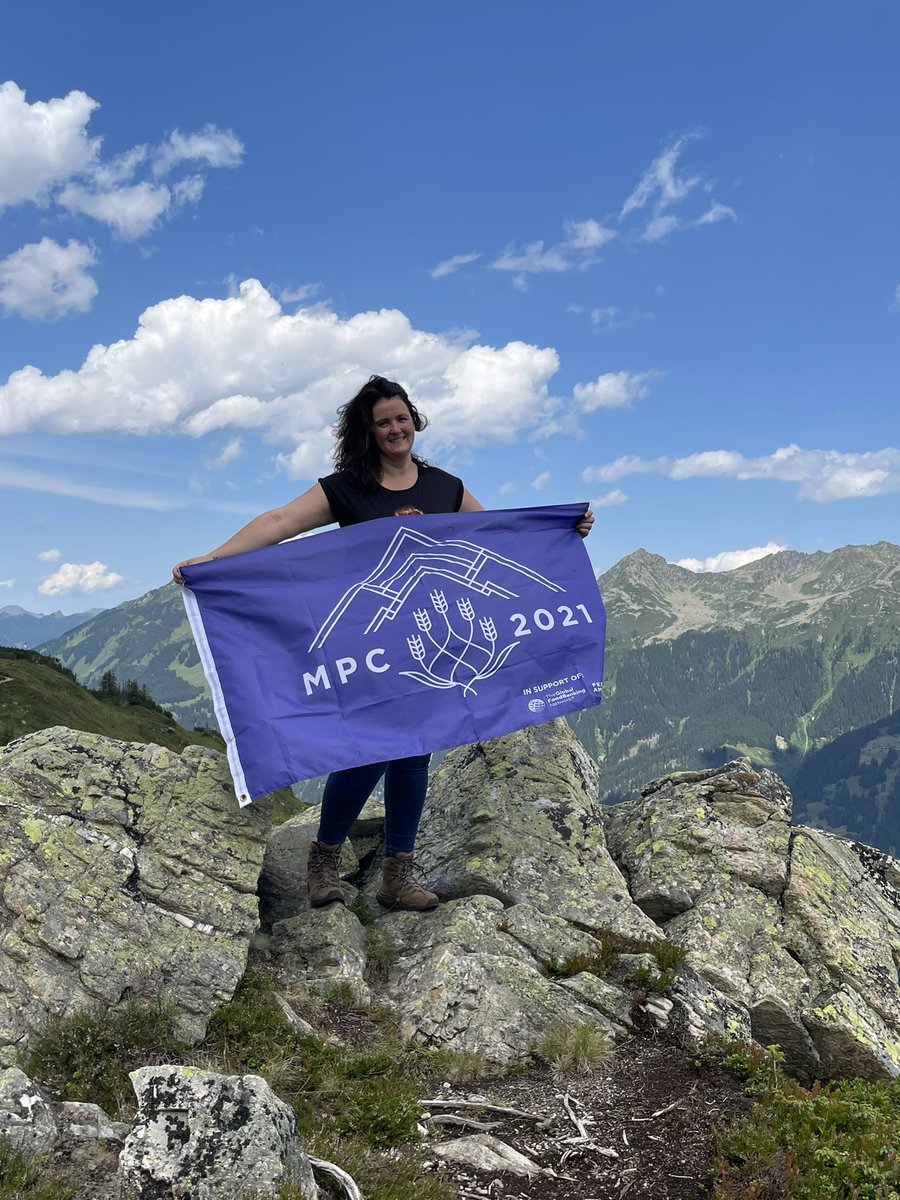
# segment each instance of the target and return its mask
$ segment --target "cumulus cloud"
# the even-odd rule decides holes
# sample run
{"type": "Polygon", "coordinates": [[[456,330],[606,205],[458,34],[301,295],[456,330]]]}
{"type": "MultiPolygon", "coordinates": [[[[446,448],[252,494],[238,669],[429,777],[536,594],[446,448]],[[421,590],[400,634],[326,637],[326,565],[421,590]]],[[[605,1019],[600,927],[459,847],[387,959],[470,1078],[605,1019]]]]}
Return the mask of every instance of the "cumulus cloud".
{"type": "Polygon", "coordinates": [[[109,570],[105,563],[98,561],[89,564],[63,563],[55,573],[44,580],[39,586],[38,591],[43,595],[53,596],[75,591],[87,593],[111,588],[124,581],[122,576],[109,570]]]}
{"type": "Polygon", "coordinates": [[[611,507],[620,505],[626,502],[628,498],[624,492],[618,489],[613,489],[597,498],[591,502],[591,507],[596,508],[611,507]]]}
{"type": "Polygon", "coordinates": [[[516,490],[518,485],[513,481],[506,481],[498,487],[497,491],[499,495],[506,495],[510,494],[516,490]]]}
{"type": "Polygon", "coordinates": [[[637,235],[639,241],[651,243],[663,241],[679,229],[694,228],[714,224],[726,219],[737,220],[737,215],[732,208],[713,199],[708,208],[698,216],[685,215],[683,203],[702,184],[701,191],[708,193],[714,185],[700,173],[688,174],[681,171],[679,160],[688,143],[703,135],[698,130],[678,138],[653,160],[623,204],[619,216],[620,220],[639,214],[642,220],[646,210],[650,211],[645,223],[637,235]],[[679,212],[671,211],[682,205],[679,212]]]}
{"type": "Polygon", "coordinates": [[[61,556],[61,552],[57,549],[50,549],[37,553],[37,559],[44,561],[57,561],[61,556]]]}
{"type": "Polygon", "coordinates": [[[688,558],[678,560],[676,565],[698,573],[730,571],[762,558],[785,550],[788,546],[775,542],[771,542],[763,546],[741,550],[725,551],[702,559],[688,558]]]}
{"type": "Polygon", "coordinates": [[[551,473],[546,471],[541,473],[532,480],[530,485],[534,490],[541,491],[547,486],[551,478],[551,473]]]}
{"type": "Polygon", "coordinates": [[[165,175],[182,162],[200,162],[212,167],[234,168],[241,164],[244,151],[243,145],[233,131],[220,129],[213,124],[208,124],[198,132],[185,134],[178,130],[173,131],[168,138],[154,153],[153,171],[157,175],[165,175]]]}
{"type": "Polygon", "coordinates": [[[87,124],[98,103],[81,91],[72,91],[64,97],[28,104],[25,92],[12,81],[0,84],[0,209],[27,201],[44,203],[53,186],[89,168],[99,153],[100,140],[87,137],[87,124]]]}
{"type": "Polygon", "coordinates": [[[431,278],[440,278],[453,273],[461,267],[476,261],[482,257],[481,252],[474,252],[455,255],[438,263],[430,272],[431,278]]]}
{"type": "Polygon", "coordinates": [[[243,145],[234,133],[209,124],[194,134],[175,130],[160,146],[137,145],[104,162],[100,157],[101,139],[88,137],[87,124],[99,103],[81,91],[73,91],[63,98],[29,104],[24,93],[13,81],[0,86],[0,208],[29,201],[47,205],[54,202],[64,209],[111,226],[121,239],[142,238],[184,205],[197,203],[203,192],[206,178],[197,168],[237,167],[243,157],[243,145]],[[187,162],[193,165],[190,173],[165,184],[160,180],[187,162]],[[150,178],[137,178],[141,171],[150,178]]]}
{"type": "Polygon", "coordinates": [[[661,457],[649,460],[634,456],[624,456],[608,464],[586,468],[582,476],[585,481],[610,482],[631,474],[656,472],[677,480],[700,477],[745,480],[769,479],[798,484],[797,498],[819,502],[900,492],[900,449],[891,447],[862,453],[846,453],[835,450],[803,449],[795,444],[775,450],[771,455],[749,458],[736,451],[724,450],[705,451],[678,458],[661,457]]]}
{"type": "Polygon", "coordinates": [[[97,261],[94,248],[72,239],[65,246],[46,236],[40,242],[26,245],[0,261],[0,303],[7,314],[15,313],[23,317],[55,319],[74,311],[87,312],[98,291],[97,284],[87,269],[97,261]]]}
{"type": "Polygon", "coordinates": [[[15,577],[10,579],[0,580],[0,588],[9,589],[14,588],[16,581],[15,577]]]}
{"type": "Polygon", "coordinates": [[[566,238],[548,247],[543,240],[537,240],[517,249],[514,243],[509,244],[501,255],[490,264],[493,269],[514,272],[516,276],[515,283],[524,287],[525,275],[552,272],[565,272],[575,268],[584,269],[597,260],[597,251],[608,242],[617,237],[616,231],[604,227],[596,220],[590,218],[585,220],[567,222],[564,226],[566,238]]]}
{"type": "Polygon", "coordinates": [[[616,408],[630,406],[635,400],[644,398],[649,392],[648,383],[659,376],[657,371],[636,372],[620,371],[600,375],[594,382],[576,384],[573,390],[574,398],[581,411],[588,413],[601,408],[616,408]]]}
{"type": "Polygon", "coordinates": [[[388,309],[342,318],[319,305],[287,313],[258,281],[248,280],[231,296],[221,299],[180,296],[152,306],[141,315],[134,337],[91,349],[81,366],[48,376],[32,365],[16,371],[0,389],[0,434],[40,429],[55,433],[116,431],[132,434],[187,433],[198,437],[218,429],[259,429],[267,440],[285,448],[277,461],[294,475],[310,475],[326,466],[335,410],[373,370],[404,381],[435,425],[426,435],[428,446],[472,446],[491,441],[513,441],[521,431],[539,427],[561,404],[548,387],[560,364],[555,350],[515,341],[500,347],[467,344],[466,340],[416,329],[402,312],[388,309]]]}

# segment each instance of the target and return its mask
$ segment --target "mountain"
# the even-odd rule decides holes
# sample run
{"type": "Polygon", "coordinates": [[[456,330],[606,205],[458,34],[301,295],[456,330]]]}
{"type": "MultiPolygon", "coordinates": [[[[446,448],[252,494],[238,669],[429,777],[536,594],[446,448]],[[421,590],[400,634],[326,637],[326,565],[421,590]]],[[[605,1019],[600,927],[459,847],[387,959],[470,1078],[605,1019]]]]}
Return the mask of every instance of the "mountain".
{"type": "Polygon", "coordinates": [[[213,708],[183,605],[181,591],[173,582],[97,615],[85,624],[45,644],[43,651],[58,658],[86,685],[96,687],[105,671],[112,670],[120,679],[133,678],[146,688],[158,703],[174,713],[179,723],[189,728],[198,725],[216,727],[213,708]]]}
{"type": "Polygon", "coordinates": [[[603,708],[576,715],[572,721],[587,746],[604,764],[605,797],[614,801],[634,794],[648,775],[717,765],[739,752],[776,769],[792,784],[804,756],[842,734],[892,714],[900,703],[900,546],[883,542],[812,554],[785,551],[721,574],[694,574],[642,549],[623,559],[598,580],[609,618],[603,708]]]}
{"type": "Polygon", "coordinates": [[[900,710],[890,716],[845,734],[805,757],[794,779],[794,816],[799,823],[823,826],[835,833],[875,845],[895,857],[900,857],[900,840],[897,815],[900,810],[900,710]]]}
{"type": "MultiPolygon", "coordinates": [[[[602,764],[603,799],[614,802],[635,794],[648,779],[676,769],[706,769],[741,754],[778,771],[792,787],[806,758],[843,735],[875,724],[900,709],[900,547],[884,540],[872,546],[853,546],[812,554],[784,551],[728,572],[696,574],[641,549],[619,561],[598,580],[608,614],[604,704],[570,718],[583,743],[602,764]]],[[[186,726],[214,724],[212,709],[177,587],[171,584],[99,615],[46,647],[94,687],[106,669],[137,680],[186,726]]],[[[900,834],[900,804],[885,800],[885,816],[853,833],[878,846],[900,834]]],[[[829,828],[828,803],[810,808],[810,820],[829,828]]]]}
{"type": "Polygon", "coordinates": [[[179,726],[169,714],[149,705],[103,702],[78,683],[72,674],[56,661],[36,652],[14,648],[0,647],[0,746],[25,734],[56,725],[62,725],[127,741],[152,742],[180,752],[187,744],[203,744],[222,750],[224,745],[217,732],[190,732],[179,726]]]}
{"type": "Polygon", "coordinates": [[[0,645],[18,647],[38,647],[46,641],[59,636],[89,620],[104,610],[96,607],[84,612],[66,615],[59,611],[49,614],[34,614],[14,604],[0,608],[0,645]]]}

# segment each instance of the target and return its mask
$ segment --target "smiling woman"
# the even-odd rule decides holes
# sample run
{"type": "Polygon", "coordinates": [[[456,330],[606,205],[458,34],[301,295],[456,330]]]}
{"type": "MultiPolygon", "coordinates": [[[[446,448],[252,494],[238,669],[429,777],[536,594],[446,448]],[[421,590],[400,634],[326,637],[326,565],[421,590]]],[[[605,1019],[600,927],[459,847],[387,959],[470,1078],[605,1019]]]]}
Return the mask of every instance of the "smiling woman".
{"type": "MultiPolygon", "coordinates": [[[[376,374],[339,410],[333,456],[337,470],[283,507],[262,514],[208,555],[183,561],[172,569],[176,582],[183,583],[181,567],[268,546],[337,521],[342,527],[411,511],[427,514],[483,511],[483,507],[468,491],[460,479],[429,464],[413,453],[415,435],[427,425],[401,385],[376,374]]],[[[427,790],[429,754],[386,762],[378,762],[331,773],[325,786],[317,839],[311,844],[308,871],[310,901],[313,907],[344,901],[339,865],[342,844],[379,780],[384,777],[385,813],[385,860],[379,902],[386,907],[419,912],[435,908],[439,897],[421,886],[414,874],[413,848],[427,790]]],[[[583,537],[589,532],[594,517],[588,512],[576,527],[583,537]]],[[[382,671],[388,668],[373,659],[365,663],[370,671],[382,671]]],[[[311,676],[307,685],[308,692],[319,678],[311,676]]]]}

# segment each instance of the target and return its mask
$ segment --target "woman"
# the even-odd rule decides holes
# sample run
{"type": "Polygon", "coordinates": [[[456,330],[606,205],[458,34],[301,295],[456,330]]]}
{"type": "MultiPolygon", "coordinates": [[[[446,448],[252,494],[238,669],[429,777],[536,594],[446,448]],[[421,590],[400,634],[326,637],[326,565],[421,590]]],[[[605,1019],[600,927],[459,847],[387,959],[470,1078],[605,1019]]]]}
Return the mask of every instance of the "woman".
{"type": "MultiPolygon", "coordinates": [[[[182,566],[261,548],[335,522],[343,526],[407,512],[439,513],[483,511],[483,506],[469,493],[460,479],[428,464],[413,453],[415,434],[427,425],[400,384],[373,375],[354,397],[338,410],[334,456],[336,471],[284,506],[262,514],[209,554],[182,561],[173,568],[174,581],[183,585],[182,566]]],[[[412,852],[425,798],[430,755],[419,755],[390,762],[375,763],[332,773],[325,786],[317,837],[310,847],[307,879],[312,907],[345,901],[339,870],[340,848],[380,778],[384,776],[385,814],[385,856],[379,902],[386,907],[422,912],[437,907],[439,897],[417,883],[412,852]]],[[[589,511],[575,528],[586,537],[594,520],[589,511]]]]}

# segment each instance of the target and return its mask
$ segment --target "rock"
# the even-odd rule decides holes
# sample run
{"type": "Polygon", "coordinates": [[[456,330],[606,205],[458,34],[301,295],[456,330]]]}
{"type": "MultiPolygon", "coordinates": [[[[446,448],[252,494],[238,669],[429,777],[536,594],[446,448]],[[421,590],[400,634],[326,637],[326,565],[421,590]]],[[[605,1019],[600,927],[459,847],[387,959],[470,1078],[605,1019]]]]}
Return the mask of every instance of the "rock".
{"type": "Polygon", "coordinates": [[[60,1102],[52,1105],[58,1128],[60,1141],[104,1141],[123,1145],[131,1128],[127,1123],[113,1120],[96,1104],[80,1102],[60,1102]]]}
{"type": "Polygon", "coordinates": [[[173,1194],[191,1195],[192,1200],[234,1200],[251,1195],[275,1197],[284,1182],[292,1180],[305,1200],[316,1200],[318,1193],[311,1168],[298,1139],[293,1111],[273,1094],[267,1083],[257,1075],[227,1076],[185,1067],[161,1066],[143,1068],[131,1073],[139,1108],[119,1161],[119,1181],[123,1191],[139,1200],[159,1200],[173,1194]]]}
{"type": "Polygon", "coordinates": [[[427,1044],[482,1054],[488,1063],[506,1065],[522,1057],[550,1024],[573,1021],[591,1021],[615,1036],[618,1028],[597,1009],[579,1000],[572,992],[547,978],[527,949],[503,929],[503,905],[491,896],[473,896],[449,902],[426,916],[398,912],[381,919],[399,946],[399,958],[389,975],[383,996],[397,1016],[403,1036],[416,1037],[427,1044]]]}
{"type": "Polygon", "coordinates": [[[564,720],[558,719],[513,734],[451,751],[432,778],[417,850],[429,886],[444,898],[478,895],[494,895],[507,906],[525,904],[593,930],[613,930],[626,936],[657,938],[658,930],[632,902],[624,878],[607,853],[598,793],[598,769],[564,720]]]}
{"type": "Polygon", "coordinates": [[[265,803],[241,809],[236,805],[224,755],[192,745],[179,755],[157,746],[122,742],[57,726],[19,739],[0,751],[0,928],[0,1063],[13,1061],[17,1050],[52,1015],[65,1016],[90,1007],[113,1008],[130,995],[169,996],[179,1009],[179,1035],[190,1041],[203,1036],[210,1011],[230,997],[245,968],[249,941],[258,921],[256,887],[269,822],[265,803]]]}
{"type": "Polygon", "coordinates": [[[30,1155],[40,1154],[49,1150],[58,1138],[57,1123],[50,1105],[29,1078],[18,1068],[13,1067],[0,1070],[0,1134],[13,1146],[30,1155]]]}
{"type": "Polygon", "coordinates": [[[881,1079],[900,1075],[900,990],[896,966],[900,959],[900,894],[892,881],[900,876],[889,856],[820,831],[790,827],[791,800],[782,782],[769,771],[754,771],[745,758],[711,771],[677,774],[647,785],[640,800],[619,805],[606,815],[608,845],[629,880],[633,898],[663,926],[667,938],[687,951],[686,964],[675,974],[673,1021],[695,1040],[713,1034],[781,1045],[788,1069],[804,1082],[850,1074],[881,1079]]]}
{"type": "Polygon", "coordinates": [[[443,1160],[460,1164],[487,1173],[509,1172],[524,1177],[531,1178],[540,1173],[541,1169],[535,1162],[504,1142],[490,1134],[481,1133],[436,1144],[433,1148],[434,1153],[443,1160]]]}
{"type": "Polygon", "coordinates": [[[356,915],[343,904],[336,903],[320,908],[307,910],[275,924],[272,931],[271,952],[279,961],[279,970],[285,978],[308,989],[320,989],[339,982],[350,984],[361,1002],[369,1002],[369,989],[364,979],[366,957],[364,929],[356,915]]]}

